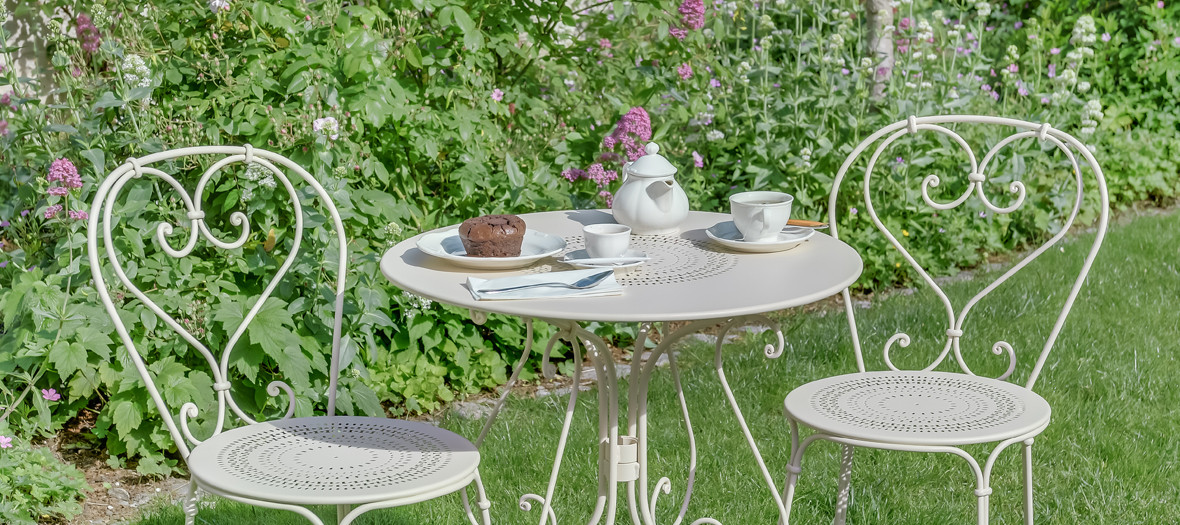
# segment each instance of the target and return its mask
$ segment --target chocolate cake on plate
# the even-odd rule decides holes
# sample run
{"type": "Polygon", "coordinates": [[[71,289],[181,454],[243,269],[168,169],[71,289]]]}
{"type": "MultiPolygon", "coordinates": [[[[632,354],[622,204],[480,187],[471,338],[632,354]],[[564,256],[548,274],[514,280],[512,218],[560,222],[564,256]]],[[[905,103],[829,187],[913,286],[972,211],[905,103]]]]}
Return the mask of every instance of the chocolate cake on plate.
{"type": "Polygon", "coordinates": [[[526,228],[524,221],[516,215],[486,215],[465,220],[459,227],[459,236],[468,257],[520,257],[522,243],[526,228]]]}

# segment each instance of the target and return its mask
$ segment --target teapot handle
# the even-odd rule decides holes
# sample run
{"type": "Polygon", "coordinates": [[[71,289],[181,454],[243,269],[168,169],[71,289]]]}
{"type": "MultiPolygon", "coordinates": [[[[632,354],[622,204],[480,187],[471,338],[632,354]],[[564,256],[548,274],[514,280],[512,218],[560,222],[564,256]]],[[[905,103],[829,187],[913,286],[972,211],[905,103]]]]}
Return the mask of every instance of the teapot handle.
{"type": "Polygon", "coordinates": [[[634,162],[627,162],[623,164],[621,171],[620,184],[623,184],[627,182],[629,169],[630,165],[634,162]]]}

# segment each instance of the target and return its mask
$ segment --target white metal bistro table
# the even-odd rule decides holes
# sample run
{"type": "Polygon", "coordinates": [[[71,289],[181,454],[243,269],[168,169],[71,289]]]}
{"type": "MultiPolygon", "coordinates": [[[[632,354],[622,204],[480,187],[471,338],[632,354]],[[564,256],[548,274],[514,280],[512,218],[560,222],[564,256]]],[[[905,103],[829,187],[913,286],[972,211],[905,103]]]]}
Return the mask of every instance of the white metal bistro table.
{"type": "MultiPolygon", "coordinates": [[[[727,330],[755,321],[773,327],[778,344],[765,346],[766,357],[775,358],[783,352],[783,334],[763,314],[815,302],[843,290],[860,275],[863,263],[854,248],[819,232],[798,247],[775,253],[742,253],[718,245],[708,238],[704,229],[731,218],[726,214],[692,211],[677,235],[632,236],[632,248],[643,250],[651,259],[645,264],[615,277],[624,289],[623,295],[552,299],[476,301],[465,286],[469,275],[488,278],[573,269],[558,261],[560,254],[521,269],[484,271],[461,267],[422,252],[415,246],[420,235],[398,243],[383,255],[380,269],[397,287],[429,299],[471,309],[473,321],[481,323],[489,312],[525,317],[529,331],[525,350],[508,383],[510,388],[531,353],[533,318],[544,320],[558,329],[543,353],[543,370],[550,374],[549,352],[559,337],[570,342],[576,363],[581,363],[583,345],[599,379],[599,492],[590,523],[615,523],[619,483],[627,484],[627,504],[633,524],[656,524],[654,509],[658,491],[670,492],[670,479],[661,477],[649,493],[647,450],[647,387],[659,357],[666,352],[691,448],[689,474],[677,523],[683,519],[691,498],[696,458],[695,441],[671,346],[687,335],[720,324],[714,364],[720,382],[782,518],[786,515],[781,496],[765,465],[725,376],[721,351],[727,330]],[[641,323],[632,360],[626,429],[620,429],[619,392],[615,364],[603,340],[579,324],[592,321],[641,323]],[[644,359],[642,351],[653,322],[686,322],[663,337],[644,359]]],[[[567,252],[583,248],[582,229],[587,224],[614,222],[609,210],[573,210],[520,215],[529,229],[565,237],[567,252]]],[[[534,502],[542,506],[540,524],[557,523],[552,500],[569,432],[581,377],[581,365],[575,367],[574,382],[545,495],[525,494],[518,503],[527,511],[534,502]]],[[[480,445],[508,394],[507,387],[475,443],[480,445]]],[[[692,523],[718,523],[707,517],[692,523]]]]}

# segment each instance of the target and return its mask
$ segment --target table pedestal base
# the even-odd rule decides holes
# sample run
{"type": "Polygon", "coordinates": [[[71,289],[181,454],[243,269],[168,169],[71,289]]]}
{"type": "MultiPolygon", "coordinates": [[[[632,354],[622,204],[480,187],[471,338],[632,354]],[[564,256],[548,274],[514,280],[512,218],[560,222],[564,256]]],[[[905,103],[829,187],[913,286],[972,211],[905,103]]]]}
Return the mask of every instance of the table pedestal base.
{"type": "MultiPolygon", "coordinates": [[[[588,523],[594,525],[605,519],[607,524],[613,524],[617,513],[619,484],[626,483],[627,507],[634,525],[656,525],[655,510],[660,492],[671,494],[672,482],[668,477],[660,477],[649,493],[647,450],[647,393],[651,376],[661,355],[667,353],[671,375],[688,435],[690,458],[685,484],[685,495],[673,525],[682,523],[693,493],[697,466],[697,449],[691,419],[681,385],[676,357],[670,348],[686,336],[718,324],[722,325],[715,347],[714,367],[723,390],[761,473],[782,520],[787,516],[782,498],[763,460],[725,375],[722,351],[726,334],[735,327],[755,322],[771,326],[777,337],[777,344],[765,345],[764,352],[767,358],[778,358],[784,350],[783,333],[763,315],[690,322],[663,338],[644,360],[641,356],[652,327],[652,323],[642,323],[633,351],[626,434],[619,434],[619,388],[614,361],[604,340],[573,321],[547,321],[559,330],[548,342],[542,358],[542,369],[546,377],[552,377],[555,369],[549,363],[550,351],[559,339],[566,339],[573,349],[575,368],[573,383],[545,495],[525,494],[517,501],[521,510],[530,511],[535,503],[542,504],[539,525],[557,525],[552,501],[566,447],[581,380],[583,346],[594,367],[598,381],[599,409],[599,488],[593,513],[588,523]]],[[[480,446],[531,353],[533,336],[532,319],[527,319],[526,347],[475,444],[480,446]]],[[[712,518],[699,518],[692,525],[721,524],[712,518]]],[[[478,323],[487,318],[482,313],[473,312],[472,318],[478,323]]]]}

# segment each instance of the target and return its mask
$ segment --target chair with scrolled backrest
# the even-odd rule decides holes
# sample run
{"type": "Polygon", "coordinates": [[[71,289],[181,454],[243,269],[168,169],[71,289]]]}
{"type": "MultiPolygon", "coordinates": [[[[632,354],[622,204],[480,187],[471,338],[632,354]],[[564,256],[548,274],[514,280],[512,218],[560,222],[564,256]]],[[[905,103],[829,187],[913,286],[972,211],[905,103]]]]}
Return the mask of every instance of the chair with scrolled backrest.
{"type": "Polygon", "coordinates": [[[1108,196],[1102,172],[1091,152],[1076,138],[1049,125],[995,117],[960,115],[907,118],[881,129],[861,142],[843,163],[835,179],[829,200],[829,219],[833,237],[837,237],[838,195],[845,175],[867,149],[877,144],[868,160],[863,181],[864,203],[868,218],[942,302],[948,318],[941,353],[923,370],[902,371],[890,359],[890,349],[896,344],[906,348],[912,339],[905,331],[887,339],[883,351],[887,371],[866,372],[850,294],[845,288],[843,297],[855,353],[857,373],[813,381],[791,391],[784,403],[791,430],[791,455],[783,497],[788,518],[805,450],[818,439],[836,442],[844,446],[834,523],[844,523],[849,499],[852,456],[855,446],[906,451],[950,453],[965,459],[975,473],[978,523],[988,523],[991,470],[998,455],[1011,444],[1023,443],[1025,523],[1032,523],[1032,440],[1049,425],[1050,407],[1033,389],[1101,245],[1108,221],[1108,196]],[[1072,207],[1059,231],[1020,259],[994,281],[968,300],[958,312],[939,284],[920,265],[878,215],[870,190],[874,167],[888,148],[903,137],[924,132],[941,133],[966,153],[969,165],[964,192],[949,202],[939,202],[929,192],[943,181],[935,173],[921,180],[921,199],[938,213],[955,209],[975,195],[985,209],[995,214],[1008,214],[1022,207],[1028,194],[1024,182],[1015,179],[1007,186],[1013,203],[999,207],[987,196],[988,167],[993,165],[999,151],[1024,141],[1046,142],[1069,159],[1076,191],[1072,196],[1072,207]],[[1014,346],[1004,341],[993,342],[992,353],[1008,356],[1008,368],[994,379],[976,375],[965,360],[959,341],[966,335],[964,320],[978,302],[1067,235],[1081,209],[1087,187],[1075,150],[1090,169],[1098,199],[1097,230],[1089,251],[1023,387],[1006,381],[1017,368],[1014,346]],[[967,140],[944,124],[982,124],[1012,127],[1017,131],[999,141],[978,161],[967,140]],[[983,467],[959,446],[996,442],[983,467]],[[960,373],[935,371],[951,354],[960,373]],[[815,431],[800,442],[799,424],[815,431]]]}
{"type": "Polygon", "coordinates": [[[338,523],[346,525],[366,511],[418,502],[459,491],[470,522],[479,524],[467,501],[466,486],[476,484],[483,524],[489,523],[488,504],[478,472],[479,454],[474,445],[457,434],[423,423],[372,417],[336,416],[342,326],[348,258],[345,232],[339,213],[326,191],[306,170],[284,156],[246,146],[188,147],[130,159],[105,178],[94,197],[88,221],[88,253],[96,288],[118,334],[191,474],[189,492],[183,504],[188,525],[195,523],[197,488],[237,501],[295,512],[319,525],[323,522],[304,504],[336,505],[338,523]],[[154,232],[158,248],[174,259],[189,257],[202,237],[218,249],[240,249],[250,236],[249,216],[237,210],[230,214],[229,224],[241,230],[235,241],[217,239],[203,209],[206,187],[216,174],[235,164],[257,165],[278,181],[275,191],[288,198],[293,210],[294,233],[289,253],[218,355],[141,290],[122,268],[112,233],[117,200],[129,181],[147,176],[164,183],[182,199],[188,228],[187,240],[177,249],[173,244],[174,225],[160,221],[154,232]],[[276,421],[257,422],[238,406],[231,389],[231,352],[298,256],[304,228],[303,210],[296,187],[284,170],[297,174],[294,180],[310,188],[328,213],[337,245],[331,356],[329,369],[326,416],[293,417],[297,393],[284,381],[273,381],[266,390],[273,397],[285,392],[288,404],[285,415],[276,421]],[[197,404],[186,402],[175,417],[156,385],[108,290],[101,258],[106,260],[120,284],[202,356],[211,369],[217,406],[216,420],[211,436],[199,440],[189,429],[189,419],[198,416],[197,404]],[[178,179],[154,166],[190,156],[222,156],[203,173],[191,195],[178,179]],[[246,425],[228,429],[227,409],[246,425]]]}

